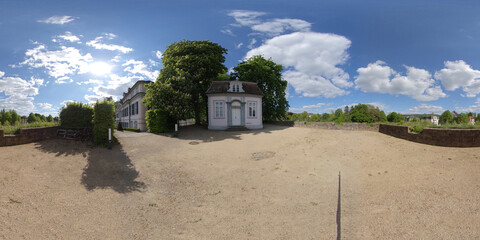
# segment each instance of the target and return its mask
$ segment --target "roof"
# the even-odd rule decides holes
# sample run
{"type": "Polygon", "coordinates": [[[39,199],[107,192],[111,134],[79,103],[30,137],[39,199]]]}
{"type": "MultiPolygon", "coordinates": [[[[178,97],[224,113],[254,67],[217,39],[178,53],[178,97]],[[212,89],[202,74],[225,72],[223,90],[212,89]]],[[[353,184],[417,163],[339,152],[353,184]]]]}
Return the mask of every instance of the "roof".
{"type": "Polygon", "coordinates": [[[258,87],[257,83],[251,82],[242,82],[241,81],[244,92],[230,92],[228,91],[230,87],[230,81],[213,81],[210,87],[207,91],[206,94],[213,94],[226,93],[243,94],[247,94],[258,95],[263,96],[263,94],[259,87],[258,87]]]}

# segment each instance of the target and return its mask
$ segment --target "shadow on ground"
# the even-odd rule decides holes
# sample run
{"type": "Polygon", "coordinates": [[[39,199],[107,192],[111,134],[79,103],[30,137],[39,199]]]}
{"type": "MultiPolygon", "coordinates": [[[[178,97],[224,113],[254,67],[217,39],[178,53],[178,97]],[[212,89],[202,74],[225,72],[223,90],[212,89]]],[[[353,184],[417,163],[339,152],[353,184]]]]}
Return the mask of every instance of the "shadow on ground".
{"type": "Polygon", "coordinates": [[[55,156],[65,156],[81,154],[87,160],[87,164],[84,168],[81,178],[81,182],[87,190],[91,191],[97,189],[111,189],[119,193],[128,193],[134,191],[143,191],[146,187],[144,183],[136,180],[139,176],[139,172],[135,168],[129,157],[125,153],[120,144],[113,145],[112,150],[100,147],[94,147],[92,143],[61,139],[53,139],[51,140],[43,141],[36,143],[36,148],[41,151],[55,154],[55,156]]]}
{"type": "Polygon", "coordinates": [[[241,135],[246,134],[251,134],[256,135],[264,133],[269,134],[275,131],[283,130],[290,127],[270,124],[264,124],[264,128],[256,130],[229,131],[219,131],[209,130],[205,127],[197,126],[191,126],[181,127],[179,130],[179,139],[196,141],[201,142],[209,142],[220,141],[228,139],[241,140],[241,135]]]}

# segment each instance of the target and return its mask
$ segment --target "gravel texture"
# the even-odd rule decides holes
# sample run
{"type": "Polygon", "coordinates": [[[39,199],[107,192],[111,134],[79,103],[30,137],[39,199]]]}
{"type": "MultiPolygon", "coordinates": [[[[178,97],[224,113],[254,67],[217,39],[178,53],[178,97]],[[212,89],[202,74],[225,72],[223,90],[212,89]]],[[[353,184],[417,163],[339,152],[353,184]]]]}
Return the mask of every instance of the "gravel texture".
{"type": "Polygon", "coordinates": [[[341,172],[341,222],[343,239],[480,239],[480,148],[448,148],[425,145],[394,138],[377,132],[312,129],[266,125],[264,130],[234,132],[214,131],[191,127],[181,129],[179,138],[145,133],[115,132],[120,142],[111,150],[96,148],[84,143],[57,139],[22,145],[0,148],[0,239],[336,239],[337,233],[338,172],[341,172]]]}

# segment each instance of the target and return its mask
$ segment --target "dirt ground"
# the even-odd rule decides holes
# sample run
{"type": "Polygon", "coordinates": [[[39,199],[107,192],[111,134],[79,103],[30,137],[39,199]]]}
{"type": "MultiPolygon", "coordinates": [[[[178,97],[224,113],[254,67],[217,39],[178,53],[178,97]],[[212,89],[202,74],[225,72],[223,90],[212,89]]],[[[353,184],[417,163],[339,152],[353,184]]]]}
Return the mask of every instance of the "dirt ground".
{"type": "Polygon", "coordinates": [[[22,145],[0,148],[0,239],[335,239],[337,234],[338,175],[341,171],[341,239],[480,239],[480,148],[448,148],[425,145],[394,138],[377,132],[328,130],[287,127],[266,125],[264,130],[237,132],[211,131],[189,127],[181,131],[180,138],[144,133],[116,132],[120,143],[111,150],[92,147],[84,143],[57,139],[22,145]]]}

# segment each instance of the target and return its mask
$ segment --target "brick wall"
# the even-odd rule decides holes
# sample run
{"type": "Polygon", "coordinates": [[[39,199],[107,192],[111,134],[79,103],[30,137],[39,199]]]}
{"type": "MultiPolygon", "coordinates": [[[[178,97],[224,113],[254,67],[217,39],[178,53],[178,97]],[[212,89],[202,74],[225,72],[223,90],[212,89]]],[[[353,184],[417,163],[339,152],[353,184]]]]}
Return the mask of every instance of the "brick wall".
{"type": "Polygon", "coordinates": [[[380,124],[379,128],[379,132],[392,136],[403,139],[415,142],[438,146],[455,147],[480,147],[480,129],[445,129],[425,128],[422,133],[411,133],[409,126],[388,125],[384,124],[380,124]]]}
{"type": "Polygon", "coordinates": [[[4,135],[3,130],[0,129],[0,146],[7,146],[16,145],[34,142],[43,140],[56,137],[58,128],[56,125],[55,127],[33,128],[28,128],[20,129],[20,134],[10,135],[4,135]]]}

